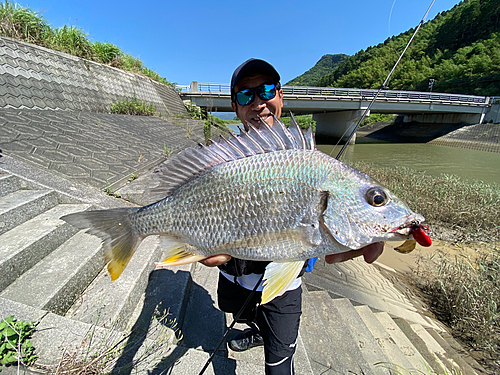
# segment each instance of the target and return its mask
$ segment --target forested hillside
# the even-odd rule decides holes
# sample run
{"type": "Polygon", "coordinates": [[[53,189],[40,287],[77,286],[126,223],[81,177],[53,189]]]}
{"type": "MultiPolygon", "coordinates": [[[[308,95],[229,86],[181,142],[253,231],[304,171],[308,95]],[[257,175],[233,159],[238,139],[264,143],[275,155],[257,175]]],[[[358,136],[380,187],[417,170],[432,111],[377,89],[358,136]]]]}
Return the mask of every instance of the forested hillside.
{"type": "Polygon", "coordinates": [[[330,73],[345,60],[349,56],[344,54],[328,54],[323,56],[315,65],[315,66],[303,74],[286,83],[286,85],[307,86],[311,86],[315,84],[321,77],[330,73]]]}
{"type": "MultiPolygon", "coordinates": [[[[434,91],[486,95],[500,95],[500,0],[465,0],[448,11],[440,13],[432,20],[423,25],[389,83],[390,89],[427,90],[430,77],[435,79],[434,91]]],[[[406,32],[390,38],[375,47],[370,47],[346,58],[337,68],[314,83],[314,85],[323,86],[369,88],[379,88],[414,32],[413,28],[406,32]]]]}

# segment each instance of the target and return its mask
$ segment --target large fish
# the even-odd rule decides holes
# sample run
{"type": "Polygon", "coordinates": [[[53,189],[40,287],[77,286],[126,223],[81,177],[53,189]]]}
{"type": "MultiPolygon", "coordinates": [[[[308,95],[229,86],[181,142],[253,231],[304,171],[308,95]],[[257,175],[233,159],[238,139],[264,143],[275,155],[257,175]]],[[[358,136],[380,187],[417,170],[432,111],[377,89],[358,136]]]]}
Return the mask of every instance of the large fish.
{"type": "Polygon", "coordinates": [[[320,255],[337,253],[360,248],[373,242],[409,238],[412,228],[425,219],[413,212],[389,191],[367,175],[315,149],[315,143],[311,128],[304,136],[293,117],[289,129],[275,117],[272,128],[262,121],[259,129],[250,125],[250,130],[204,147],[186,149],[177,155],[158,173],[160,185],[154,190],[164,198],[142,208],[124,208],[76,213],[61,218],[80,229],[90,228],[88,232],[102,238],[109,271],[113,280],[118,278],[139,244],[148,235],[165,236],[176,241],[179,246],[168,249],[167,257],[160,266],[191,263],[218,254],[227,254],[240,259],[271,261],[265,271],[262,304],[285,292],[300,272],[305,260],[320,255]]]}

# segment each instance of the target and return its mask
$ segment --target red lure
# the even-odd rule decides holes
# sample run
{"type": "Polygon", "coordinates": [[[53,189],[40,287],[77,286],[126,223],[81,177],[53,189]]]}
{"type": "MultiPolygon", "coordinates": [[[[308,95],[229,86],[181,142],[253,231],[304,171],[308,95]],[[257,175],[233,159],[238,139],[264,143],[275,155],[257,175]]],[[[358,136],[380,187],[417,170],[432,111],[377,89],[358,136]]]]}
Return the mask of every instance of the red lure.
{"type": "Polygon", "coordinates": [[[413,236],[413,237],[421,246],[428,247],[432,245],[432,241],[429,235],[428,234],[429,228],[426,226],[420,224],[417,224],[413,225],[410,232],[413,236]]]}

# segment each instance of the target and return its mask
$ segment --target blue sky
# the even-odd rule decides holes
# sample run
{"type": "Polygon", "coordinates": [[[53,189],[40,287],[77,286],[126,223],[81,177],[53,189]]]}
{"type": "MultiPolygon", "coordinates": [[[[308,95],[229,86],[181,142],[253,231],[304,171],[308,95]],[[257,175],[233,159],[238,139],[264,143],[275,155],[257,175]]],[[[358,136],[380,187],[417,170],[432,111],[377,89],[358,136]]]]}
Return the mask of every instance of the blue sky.
{"type": "MultiPolygon", "coordinates": [[[[321,1],[317,0],[259,1],[240,0],[222,1],[181,0],[133,2],[129,0],[116,1],[74,0],[70,1],[52,0],[20,0],[19,4],[40,12],[52,27],[77,26],[89,34],[91,40],[114,43],[124,51],[142,60],[144,65],[177,84],[188,84],[194,80],[201,82],[228,83],[234,69],[242,62],[251,57],[262,58],[273,64],[280,73],[284,83],[307,71],[325,54],[345,53],[350,55],[418,25],[432,0],[381,0],[321,1]]],[[[459,0],[436,0],[427,19],[432,19],[439,12],[451,9],[459,0]]]]}

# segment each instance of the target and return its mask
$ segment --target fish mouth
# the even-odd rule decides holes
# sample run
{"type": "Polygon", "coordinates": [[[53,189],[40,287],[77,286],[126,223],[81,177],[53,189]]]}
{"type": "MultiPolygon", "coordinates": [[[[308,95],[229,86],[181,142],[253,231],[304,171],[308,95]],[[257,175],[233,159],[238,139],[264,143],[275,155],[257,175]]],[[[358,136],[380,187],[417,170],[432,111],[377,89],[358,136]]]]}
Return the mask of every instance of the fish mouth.
{"type": "Polygon", "coordinates": [[[411,237],[411,232],[415,226],[420,226],[422,222],[426,220],[423,216],[416,214],[418,215],[412,215],[411,217],[407,217],[404,223],[399,225],[394,225],[394,229],[389,232],[395,236],[393,237],[400,237],[397,239],[407,239],[411,237]]]}

